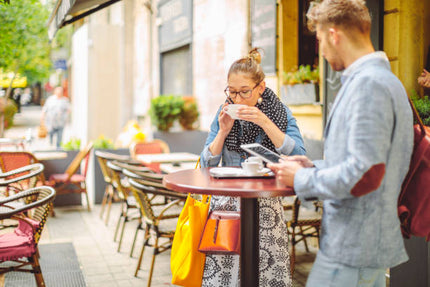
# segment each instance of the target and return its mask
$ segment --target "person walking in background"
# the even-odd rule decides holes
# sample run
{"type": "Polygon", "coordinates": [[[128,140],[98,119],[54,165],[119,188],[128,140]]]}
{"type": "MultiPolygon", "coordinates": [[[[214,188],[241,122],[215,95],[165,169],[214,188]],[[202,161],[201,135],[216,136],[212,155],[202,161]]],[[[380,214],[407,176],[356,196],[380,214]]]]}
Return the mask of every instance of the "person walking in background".
{"type": "Polygon", "coordinates": [[[54,143],[54,135],[56,135],[56,147],[59,148],[62,140],[63,131],[67,121],[70,111],[70,103],[69,99],[63,96],[63,87],[55,87],[53,91],[54,92],[46,101],[42,109],[42,116],[41,121],[44,122],[48,131],[51,145],[55,144],[54,143]]]}
{"type": "Polygon", "coordinates": [[[388,59],[384,52],[375,52],[370,39],[371,19],[364,0],[323,0],[320,4],[316,4],[308,14],[310,24],[316,32],[322,54],[334,70],[343,72],[341,78],[342,86],[337,95],[328,119],[324,133],[324,160],[312,162],[304,156],[285,157],[280,163],[268,165],[276,174],[279,181],[288,186],[293,186],[301,201],[324,200],[320,246],[317,257],[307,281],[307,287],[325,286],[340,287],[386,287],[385,273],[387,268],[393,267],[408,260],[404,245],[397,213],[397,201],[404,178],[408,171],[413,145],[413,120],[412,113],[404,87],[391,71],[388,59]]]}
{"type": "MultiPolygon", "coordinates": [[[[269,149],[280,154],[305,154],[303,141],[298,127],[291,111],[282,103],[274,92],[265,85],[265,76],[260,65],[261,57],[257,49],[253,49],[247,56],[234,62],[230,68],[227,79],[228,85],[225,91],[227,98],[224,104],[220,106],[213,122],[201,156],[201,167],[216,167],[222,160],[222,166],[239,166],[249,156],[239,145],[258,142],[269,149]],[[245,106],[238,108],[238,120],[233,119],[225,110],[229,104],[241,104],[245,106]]],[[[288,240],[282,205],[280,197],[259,199],[259,216],[260,220],[259,233],[260,256],[259,269],[259,286],[292,286],[288,248],[288,240]]],[[[202,282],[202,286],[238,286],[239,278],[239,255],[207,255],[202,282]]],[[[240,211],[240,201],[238,197],[213,196],[210,205],[210,210],[221,210],[240,211]]]]}
{"type": "Polygon", "coordinates": [[[19,88],[15,88],[17,89],[14,89],[12,98],[15,103],[17,107],[17,113],[20,113],[21,111],[21,98],[22,90],[19,88]]]}

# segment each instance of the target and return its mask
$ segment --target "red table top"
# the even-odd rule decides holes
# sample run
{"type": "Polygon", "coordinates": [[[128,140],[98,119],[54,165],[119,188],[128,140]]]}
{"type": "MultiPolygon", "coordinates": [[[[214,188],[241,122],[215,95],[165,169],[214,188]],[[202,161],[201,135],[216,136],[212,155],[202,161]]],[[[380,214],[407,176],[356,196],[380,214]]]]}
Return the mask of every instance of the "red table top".
{"type": "Polygon", "coordinates": [[[271,197],[284,196],[290,196],[294,195],[293,189],[280,184],[274,177],[262,178],[247,178],[219,179],[213,178],[209,173],[209,168],[202,168],[200,169],[189,169],[171,173],[164,176],[163,183],[166,187],[175,191],[183,193],[191,193],[228,196],[235,196],[247,198],[271,197]]]}

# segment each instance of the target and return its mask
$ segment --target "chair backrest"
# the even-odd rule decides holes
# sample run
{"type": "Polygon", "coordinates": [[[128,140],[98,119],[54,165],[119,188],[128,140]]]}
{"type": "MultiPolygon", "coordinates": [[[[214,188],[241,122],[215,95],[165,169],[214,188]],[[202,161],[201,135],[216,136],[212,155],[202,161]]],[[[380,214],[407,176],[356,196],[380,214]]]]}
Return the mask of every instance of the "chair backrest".
{"type": "Polygon", "coordinates": [[[112,161],[107,161],[107,168],[108,168],[111,175],[112,184],[116,189],[118,191],[118,195],[122,200],[126,200],[128,196],[128,193],[126,189],[123,185],[121,180],[122,168],[116,165],[116,163],[112,161]]]}
{"type": "Polygon", "coordinates": [[[152,141],[148,142],[132,143],[130,146],[130,155],[134,158],[135,158],[137,154],[142,154],[169,153],[170,149],[168,145],[165,141],[159,139],[155,139],[152,141]]]}
{"type": "Polygon", "coordinates": [[[118,161],[127,163],[130,162],[137,163],[136,161],[132,160],[129,156],[125,155],[120,155],[108,152],[98,150],[94,152],[96,156],[100,166],[105,182],[109,184],[112,182],[112,176],[111,171],[107,166],[107,162],[110,161],[118,161]]]}
{"type": "MultiPolygon", "coordinates": [[[[24,151],[4,151],[0,153],[0,167],[3,172],[7,172],[36,163],[40,163],[37,159],[32,153],[24,151]]],[[[42,172],[37,178],[43,183],[45,182],[45,178],[42,172]]],[[[18,173],[6,178],[8,179],[24,175],[22,173],[18,173]]]]}
{"type": "Polygon", "coordinates": [[[83,160],[87,159],[85,163],[84,175],[86,175],[86,171],[88,166],[88,157],[90,152],[93,147],[93,143],[89,142],[85,147],[85,148],[78,153],[69,165],[64,173],[68,174],[68,178],[69,180],[72,176],[72,175],[76,173],[80,167],[83,160]]]}
{"type": "Polygon", "coordinates": [[[38,162],[36,158],[33,154],[29,152],[19,151],[3,151],[1,152],[0,153],[0,167],[3,172],[7,172],[12,170],[38,162]]]}

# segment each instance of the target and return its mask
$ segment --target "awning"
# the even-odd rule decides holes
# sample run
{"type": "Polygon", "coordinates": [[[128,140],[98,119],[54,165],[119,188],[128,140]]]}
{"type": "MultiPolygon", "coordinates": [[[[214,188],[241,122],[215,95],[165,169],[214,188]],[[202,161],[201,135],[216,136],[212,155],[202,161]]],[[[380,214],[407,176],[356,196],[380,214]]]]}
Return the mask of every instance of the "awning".
{"type": "Polygon", "coordinates": [[[48,24],[49,28],[48,29],[49,38],[53,39],[56,33],[59,29],[80,19],[100,10],[113,4],[121,0],[58,0],[51,14],[48,24]]]}

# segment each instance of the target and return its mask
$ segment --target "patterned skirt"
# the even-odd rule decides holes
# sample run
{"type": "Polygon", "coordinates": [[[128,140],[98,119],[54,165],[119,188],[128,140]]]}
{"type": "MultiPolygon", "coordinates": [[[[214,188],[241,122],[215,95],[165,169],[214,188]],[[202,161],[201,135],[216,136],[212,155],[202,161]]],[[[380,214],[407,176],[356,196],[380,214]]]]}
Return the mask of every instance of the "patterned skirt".
{"type": "MultiPolygon", "coordinates": [[[[259,286],[280,287],[292,287],[292,281],[290,271],[290,261],[288,249],[288,237],[285,223],[283,210],[280,198],[263,198],[259,200],[259,216],[260,224],[259,243],[260,247],[259,278],[259,286]]],[[[240,285],[239,255],[207,255],[205,265],[202,286],[207,287],[218,287],[222,286],[235,287],[240,285]]],[[[211,202],[210,210],[223,210],[240,211],[240,199],[235,197],[229,197],[213,196],[211,202]]]]}

